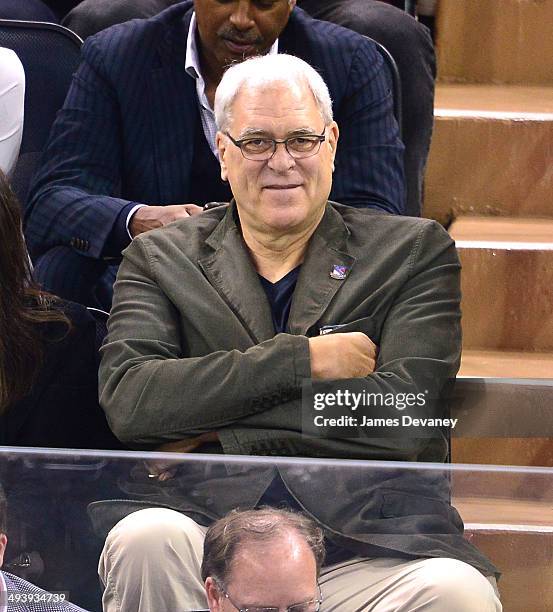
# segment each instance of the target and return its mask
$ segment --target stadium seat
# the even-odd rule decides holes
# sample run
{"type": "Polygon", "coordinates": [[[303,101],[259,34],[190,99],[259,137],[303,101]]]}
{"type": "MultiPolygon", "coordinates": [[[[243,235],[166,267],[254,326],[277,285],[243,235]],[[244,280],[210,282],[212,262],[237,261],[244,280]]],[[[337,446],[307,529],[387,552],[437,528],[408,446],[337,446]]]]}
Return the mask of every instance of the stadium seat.
{"type": "Polygon", "coordinates": [[[25,113],[23,137],[18,161],[12,177],[12,184],[20,201],[25,204],[30,182],[39,161],[57,112],[63,104],[73,73],[79,64],[82,41],[76,34],[61,26],[49,23],[0,20],[0,46],[12,49],[19,57],[24,67],[26,76],[25,113]]]}

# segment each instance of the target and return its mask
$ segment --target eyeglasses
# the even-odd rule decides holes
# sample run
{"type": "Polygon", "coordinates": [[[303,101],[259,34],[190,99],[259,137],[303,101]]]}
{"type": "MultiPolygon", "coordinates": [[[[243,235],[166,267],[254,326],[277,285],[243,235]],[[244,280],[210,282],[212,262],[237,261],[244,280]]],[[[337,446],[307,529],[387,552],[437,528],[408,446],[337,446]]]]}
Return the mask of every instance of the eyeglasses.
{"type": "MultiPolygon", "coordinates": [[[[285,608],[285,612],[319,612],[323,599],[320,585],[316,585],[318,586],[319,597],[302,603],[297,603],[285,608]]],[[[274,607],[252,606],[254,607],[241,607],[234,603],[227,592],[219,585],[218,586],[220,591],[231,604],[235,608],[240,612],[280,612],[280,608],[274,607]]]]}
{"type": "Polygon", "coordinates": [[[236,140],[227,132],[225,133],[235,146],[239,147],[244,158],[254,161],[266,161],[270,159],[274,156],[278,144],[284,144],[285,148],[289,155],[296,159],[302,159],[316,155],[319,151],[322,143],[326,138],[326,125],[321,134],[310,134],[291,136],[285,139],[280,140],[263,137],[253,137],[236,140]]]}

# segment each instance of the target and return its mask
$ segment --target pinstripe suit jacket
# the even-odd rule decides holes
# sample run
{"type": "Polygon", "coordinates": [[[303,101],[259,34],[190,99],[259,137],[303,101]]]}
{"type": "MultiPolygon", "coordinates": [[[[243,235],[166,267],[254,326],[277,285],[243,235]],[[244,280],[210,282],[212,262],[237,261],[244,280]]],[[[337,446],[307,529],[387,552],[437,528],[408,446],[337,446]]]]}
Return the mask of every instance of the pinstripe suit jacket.
{"type": "MultiPolygon", "coordinates": [[[[73,246],[92,258],[117,257],[128,243],[115,244],[110,235],[124,207],[133,202],[152,204],[183,203],[189,201],[194,129],[199,116],[195,82],[185,71],[186,40],[192,11],[192,2],[183,2],[150,19],[127,22],[110,28],[87,40],[82,50],[82,62],[74,78],[65,103],[53,127],[41,168],[35,179],[26,213],[26,237],[32,254],[36,256],[57,245],[73,246]]],[[[296,7],[279,39],[279,51],[299,56],[318,69],[329,86],[335,115],[341,131],[332,198],[342,203],[362,207],[368,206],[393,213],[400,213],[404,210],[403,152],[392,110],[392,99],[386,69],[374,45],[356,33],[332,24],[315,20],[296,7]]]]}
{"type": "Polygon", "coordinates": [[[0,593],[0,602],[2,602],[4,597],[11,595],[25,595],[30,597],[37,596],[36,600],[16,605],[12,604],[8,601],[8,612],[13,609],[19,612],[86,612],[85,610],[68,602],[52,603],[42,600],[41,596],[48,594],[38,587],[14,575],[2,572],[6,584],[7,594],[0,593]]]}

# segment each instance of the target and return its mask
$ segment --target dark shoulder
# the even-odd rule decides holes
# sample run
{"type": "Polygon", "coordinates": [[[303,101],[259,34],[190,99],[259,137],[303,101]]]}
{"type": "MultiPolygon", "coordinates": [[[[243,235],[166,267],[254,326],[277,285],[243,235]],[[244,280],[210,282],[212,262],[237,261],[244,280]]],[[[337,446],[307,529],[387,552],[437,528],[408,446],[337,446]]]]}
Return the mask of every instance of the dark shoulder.
{"type": "Polygon", "coordinates": [[[286,27],[279,38],[281,52],[294,54],[307,60],[312,57],[330,58],[337,63],[348,58],[350,62],[360,50],[374,54],[375,59],[378,55],[374,42],[360,34],[342,26],[329,22],[315,19],[297,6],[292,13],[286,27]]]}
{"type": "Polygon", "coordinates": [[[300,57],[320,72],[329,88],[335,111],[337,111],[341,100],[348,88],[357,88],[373,78],[381,68],[383,62],[375,42],[347,28],[328,22],[314,19],[299,8],[295,8],[286,27],[279,39],[279,52],[286,53],[300,57]]]}
{"type": "Polygon", "coordinates": [[[434,220],[417,217],[394,215],[368,208],[357,208],[332,202],[331,206],[340,216],[348,229],[350,237],[349,242],[362,248],[376,248],[388,251],[405,248],[412,250],[417,248],[423,243],[433,245],[453,246],[454,242],[444,228],[434,220]]]}
{"type": "MultiPolygon", "coordinates": [[[[350,46],[357,46],[367,40],[365,37],[354,31],[334,23],[313,18],[305,11],[297,6],[293,11],[286,27],[281,36],[286,37],[289,33],[300,34],[305,38],[318,40],[322,41],[326,39],[328,44],[341,46],[345,47],[350,46]]],[[[303,41],[299,40],[297,45],[301,45],[303,41]]]]}

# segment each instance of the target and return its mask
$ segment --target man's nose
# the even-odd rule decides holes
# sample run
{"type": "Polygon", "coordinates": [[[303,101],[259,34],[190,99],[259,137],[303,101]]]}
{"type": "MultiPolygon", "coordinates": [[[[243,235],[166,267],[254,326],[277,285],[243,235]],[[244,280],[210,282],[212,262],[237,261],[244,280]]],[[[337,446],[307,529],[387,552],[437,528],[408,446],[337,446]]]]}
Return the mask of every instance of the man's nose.
{"type": "Polygon", "coordinates": [[[252,11],[251,0],[238,0],[238,1],[233,9],[229,19],[232,25],[238,30],[244,31],[250,29],[255,26],[255,22],[252,17],[252,11]]]}
{"type": "Polygon", "coordinates": [[[272,157],[268,160],[268,164],[271,169],[279,173],[286,172],[295,167],[296,161],[288,151],[284,143],[276,143],[276,148],[272,157]]]}

